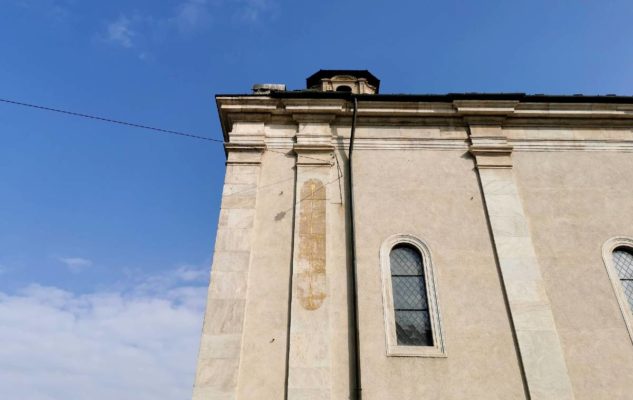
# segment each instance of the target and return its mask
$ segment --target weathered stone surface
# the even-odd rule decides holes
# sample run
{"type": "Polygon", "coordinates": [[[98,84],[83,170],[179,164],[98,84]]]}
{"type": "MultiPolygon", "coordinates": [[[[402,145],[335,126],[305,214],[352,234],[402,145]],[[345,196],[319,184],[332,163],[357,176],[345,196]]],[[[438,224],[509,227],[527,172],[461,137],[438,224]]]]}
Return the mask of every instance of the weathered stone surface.
{"type": "MultiPolygon", "coordinates": [[[[600,253],[603,243],[614,236],[633,237],[633,188],[625,183],[633,173],[633,106],[629,104],[598,104],[476,100],[459,101],[369,100],[360,98],[354,157],[354,188],[360,351],[363,400],[400,398],[481,399],[629,399],[633,382],[623,371],[633,370],[633,347],[600,253]],[[387,356],[379,249],[387,237],[407,234],[426,242],[434,268],[446,358],[387,356]]],[[[210,290],[194,392],[194,400],[321,399],[335,400],[354,398],[354,364],[348,188],[345,179],[352,107],[346,98],[270,98],[259,96],[218,98],[220,113],[229,138],[227,167],[210,290]]]]}
{"type": "Polygon", "coordinates": [[[327,296],[326,288],[326,256],[325,243],[326,239],[325,188],[322,182],[316,179],[311,179],[303,183],[300,193],[300,203],[298,245],[298,254],[295,274],[297,297],[301,306],[307,310],[315,310],[319,308],[327,296]]]}
{"type": "MultiPolygon", "coordinates": [[[[238,374],[240,365],[251,252],[251,240],[254,221],[257,180],[250,177],[257,177],[259,166],[249,164],[245,165],[238,165],[227,166],[226,181],[223,193],[222,205],[216,242],[207,307],[201,340],[196,378],[193,393],[193,400],[237,400],[238,374]]],[[[240,162],[255,162],[260,156],[258,152],[231,158],[240,162]]]]}
{"type": "Polygon", "coordinates": [[[330,398],[332,369],[330,352],[329,315],[326,239],[326,225],[327,189],[323,182],[325,176],[330,175],[329,166],[307,171],[307,167],[303,167],[298,170],[297,202],[298,214],[295,229],[295,255],[293,263],[290,343],[288,365],[288,400],[330,398]]]}

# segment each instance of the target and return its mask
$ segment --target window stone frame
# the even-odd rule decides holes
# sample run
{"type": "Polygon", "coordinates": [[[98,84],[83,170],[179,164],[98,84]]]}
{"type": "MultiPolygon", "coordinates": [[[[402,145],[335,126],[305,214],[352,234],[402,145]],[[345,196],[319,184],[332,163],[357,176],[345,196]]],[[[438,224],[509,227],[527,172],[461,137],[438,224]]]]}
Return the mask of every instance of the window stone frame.
{"type": "Polygon", "coordinates": [[[619,275],[613,263],[613,251],[620,247],[624,247],[633,253],[633,237],[618,236],[610,239],[605,242],[602,249],[602,255],[604,264],[610,280],[622,315],[630,337],[633,344],[633,312],[631,309],[623,290],[619,275]]]}
{"type": "Polygon", "coordinates": [[[397,234],[389,237],[383,241],[380,250],[380,259],[383,305],[386,339],[386,350],[387,356],[404,357],[447,357],[440,313],[436,277],[429,248],[425,242],[410,234],[397,234]],[[391,274],[390,252],[398,244],[407,244],[418,250],[422,258],[427,296],[429,317],[431,325],[434,346],[416,346],[398,345],[397,338],[391,274]]]}

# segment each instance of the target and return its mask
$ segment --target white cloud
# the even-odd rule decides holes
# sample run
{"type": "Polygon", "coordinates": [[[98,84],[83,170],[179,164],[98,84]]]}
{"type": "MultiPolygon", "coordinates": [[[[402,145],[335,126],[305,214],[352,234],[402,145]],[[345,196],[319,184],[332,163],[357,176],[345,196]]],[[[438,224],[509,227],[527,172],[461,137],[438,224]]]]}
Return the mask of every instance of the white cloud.
{"type": "Polygon", "coordinates": [[[33,284],[14,294],[0,293],[0,392],[3,398],[37,400],[179,400],[190,398],[206,292],[206,280],[195,279],[195,268],[178,269],[139,282],[126,290],[78,294],[57,288],[33,284]],[[155,278],[159,285],[145,284],[155,278]]]}
{"type": "Polygon", "coordinates": [[[276,1],[270,0],[237,0],[239,7],[237,11],[237,16],[244,21],[253,23],[257,22],[265,16],[273,16],[276,14],[278,5],[276,1]]]}
{"type": "Polygon", "coordinates": [[[71,12],[70,9],[74,2],[71,0],[19,0],[14,3],[21,7],[44,16],[54,22],[61,23],[68,22],[71,16],[71,12]]]}
{"type": "Polygon", "coordinates": [[[105,40],[113,44],[119,45],[125,48],[130,48],[134,46],[133,39],[137,34],[131,28],[132,21],[122,14],[118,19],[107,24],[105,36],[105,40]]]}
{"type": "Polygon", "coordinates": [[[179,31],[184,33],[188,33],[200,28],[207,26],[211,20],[211,15],[207,6],[207,0],[186,0],[177,7],[176,15],[168,20],[174,24],[175,24],[179,31]]]}
{"type": "Polygon", "coordinates": [[[176,6],[170,14],[165,16],[155,16],[148,14],[134,13],[130,15],[121,14],[117,19],[107,23],[104,32],[99,35],[106,42],[126,48],[139,48],[143,49],[138,54],[139,59],[144,60],[148,59],[150,54],[145,49],[151,42],[157,38],[165,37],[174,32],[184,35],[191,34],[209,26],[211,22],[211,14],[206,0],[185,0],[176,6]]]}
{"type": "Polygon", "coordinates": [[[175,33],[182,37],[188,37],[195,33],[199,33],[212,26],[215,14],[235,19],[242,23],[249,24],[259,22],[265,18],[274,18],[279,8],[277,0],[183,0],[167,14],[160,16],[140,13],[122,14],[115,20],[108,22],[105,27],[105,31],[97,36],[102,40],[128,49],[132,48],[141,50],[137,55],[140,60],[148,60],[151,54],[147,49],[157,42],[175,33]]]}
{"type": "Polygon", "coordinates": [[[64,264],[65,264],[68,269],[72,272],[80,272],[92,266],[94,264],[91,260],[79,257],[61,257],[57,259],[64,264]]]}
{"type": "Polygon", "coordinates": [[[185,265],[179,267],[175,272],[177,277],[182,280],[187,282],[204,280],[208,280],[210,275],[210,270],[205,268],[197,268],[189,265],[185,265]]]}

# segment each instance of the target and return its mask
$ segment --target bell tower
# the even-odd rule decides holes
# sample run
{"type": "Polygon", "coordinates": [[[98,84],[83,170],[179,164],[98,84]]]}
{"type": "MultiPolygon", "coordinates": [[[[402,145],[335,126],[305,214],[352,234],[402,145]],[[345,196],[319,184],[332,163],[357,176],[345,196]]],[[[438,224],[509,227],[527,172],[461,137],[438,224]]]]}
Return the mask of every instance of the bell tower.
{"type": "Polygon", "coordinates": [[[367,70],[324,70],[322,69],[307,78],[307,89],[328,92],[344,92],[358,94],[378,94],[380,84],[380,80],[367,70]]]}

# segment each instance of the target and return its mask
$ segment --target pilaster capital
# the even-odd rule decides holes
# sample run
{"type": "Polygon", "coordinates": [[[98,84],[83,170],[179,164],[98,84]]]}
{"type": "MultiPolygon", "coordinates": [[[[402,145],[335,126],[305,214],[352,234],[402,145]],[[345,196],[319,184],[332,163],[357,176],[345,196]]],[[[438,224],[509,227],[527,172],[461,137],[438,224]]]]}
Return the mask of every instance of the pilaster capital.
{"type": "Polygon", "coordinates": [[[259,165],[261,162],[262,155],[266,148],[266,146],[262,143],[225,143],[224,147],[227,154],[227,158],[226,165],[259,165]]]}
{"type": "Polygon", "coordinates": [[[480,143],[476,145],[471,145],[469,149],[470,153],[474,155],[478,169],[491,168],[512,168],[512,161],[511,156],[512,150],[512,146],[506,143],[488,143],[486,144],[480,143]]]}
{"type": "Polygon", "coordinates": [[[292,147],[297,157],[297,166],[325,166],[329,167],[333,165],[333,156],[334,146],[331,144],[321,144],[317,143],[311,144],[305,144],[297,143],[292,147]]]}
{"type": "Polygon", "coordinates": [[[248,143],[250,144],[263,141],[265,134],[265,126],[271,116],[270,114],[262,113],[229,113],[228,118],[230,130],[228,138],[231,143],[248,143]]]}
{"type": "Polygon", "coordinates": [[[467,117],[465,119],[469,125],[469,137],[471,144],[469,148],[470,153],[475,157],[477,168],[512,168],[512,162],[511,155],[513,148],[508,142],[507,138],[502,128],[504,117],[490,117],[486,116],[485,118],[477,117],[467,117]]]}
{"type": "Polygon", "coordinates": [[[292,117],[298,124],[296,136],[297,144],[301,149],[301,146],[312,147],[317,148],[325,146],[332,146],[332,130],[330,124],[335,119],[335,115],[331,114],[293,114],[292,117]]]}

